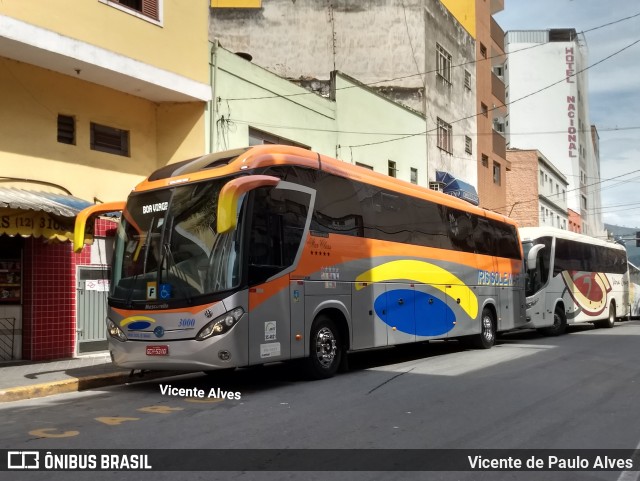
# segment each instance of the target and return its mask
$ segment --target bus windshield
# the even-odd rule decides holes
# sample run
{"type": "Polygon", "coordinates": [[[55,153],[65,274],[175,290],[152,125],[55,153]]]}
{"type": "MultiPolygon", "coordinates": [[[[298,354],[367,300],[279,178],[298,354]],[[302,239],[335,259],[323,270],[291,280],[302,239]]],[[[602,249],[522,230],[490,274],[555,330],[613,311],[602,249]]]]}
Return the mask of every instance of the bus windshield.
{"type": "Polygon", "coordinates": [[[116,237],[111,287],[111,299],[123,302],[190,302],[194,297],[226,291],[236,287],[239,282],[239,246],[237,230],[222,234],[217,233],[216,228],[218,196],[222,187],[229,179],[225,178],[159,190],[133,194],[129,197],[116,237]]]}

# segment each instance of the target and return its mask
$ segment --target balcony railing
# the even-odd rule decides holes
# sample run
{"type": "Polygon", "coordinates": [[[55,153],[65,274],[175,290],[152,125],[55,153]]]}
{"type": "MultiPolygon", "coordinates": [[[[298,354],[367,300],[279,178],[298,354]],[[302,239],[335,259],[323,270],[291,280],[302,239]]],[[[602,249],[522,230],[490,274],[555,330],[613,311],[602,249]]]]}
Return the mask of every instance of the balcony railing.
{"type": "Polygon", "coordinates": [[[505,102],[506,97],[505,92],[505,85],[502,79],[496,75],[492,71],[492,78],[491,83],[492,93],[494,97],[498,100],[501,105],[506,103],[505,102]]]}
{"type": "Polygon", "coordinates": [[[504,52],[504,35],[505,37],[504,31],[495,20],[492,16],[491,18],[490,27],[490,34],[492,39],[495,43],[498,49],[502,52],[504,52]]]}
{"type": "Polygon", "coordinates": [[[504,136],[498,132],[493,129],[492,138],[492,146],[494,154],[501,157],[502,159],[506,159],[506,140],[504,136]]]}

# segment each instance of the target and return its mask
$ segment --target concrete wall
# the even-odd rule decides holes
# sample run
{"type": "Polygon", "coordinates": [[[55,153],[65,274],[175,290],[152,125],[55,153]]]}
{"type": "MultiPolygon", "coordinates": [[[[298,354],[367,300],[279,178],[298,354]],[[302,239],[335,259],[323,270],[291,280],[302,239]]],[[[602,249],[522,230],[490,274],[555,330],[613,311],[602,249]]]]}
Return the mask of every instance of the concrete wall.
{"type": "MultiPolygon", "coordinates": [[[[416,169],[419,185],[428,187],[427,166],[425,159],[426,140],[425,133],[425,120],[422,114],[392,101],[369,87],[341,72],[336,72],[332,81],[329,96],[335,100],[312,93],[222,48],[217,48],[212,70],[216,102],[211,140],[214,152],[248,145],[250,128],[306,146],[321,153],[353,164],[358,163],[364,164],[379,172],[388,174],[388,160],[395,161],[398,169],[397,177],[409,182],[411,178],[411,168],[416,169]]],[[[460,176],[474,178],[475,164],[450,156],[443,163],[437,158],[432,159],[431,169],[447,170],[460,176]]],[[[455,138],[454,144],[461,139],[455,138]]]]}
{"type": "MultiPolygon", "coordinates": [[[[103,201],[125,199],[134,185],[160,166],[204,153],[204,136],[205,132],[203,103],[169,104],[157,104],[68,76],[0,57],[0,87],[4,100],[0,114],[1,134],[0,150],[3,176],[47,181],[62,186],[78,197],[92,202],[95,197],[103,201]],[[130,131],[130,156],[126,157],[97,151],[90,149],[90,122],[130,131]],[[57,114],[73,116],[76,122],[76,139],[75,146],[57,142],[57,114]]],[[[41,186],[36,187],[25,184],[20,187],[39,190],[41,186]]]]}
{"type": "Polygon", "coordinates": [[[430,132],[428,154],[426,146],[420,152],[422,165],[428,165],[429,179],[435,181],[435,165],[451,169],[462,168],[451,173],[474,186],[478,180],[475,161],[476,125],[475,90],[464,90],[464,68],[452,68],[452,83],[447,84],[438,79],[436,72],[436,41],[452,55],[452,65],[465,65],[472,75],[472,85],[475,85],[475,40],[438,0],[406,0],[400,3],[388,0],[344,0],[328,2],[313,0],[272,0],[262,3],[262,8],[211,9],[210,39],[218,38],[223,46],[230,51],[250,53],[255,63],[282,77],[328,79],[330,71],[337,70],[371,87],[391,86],[398,91],[392,93],[393,97],[414,109],[424,112],[424,91],[426,82],[427,100],[427,127],[430,132]],[[438,117],[453,126],[453,154],[446,153],[436,147],[435,127],[438,117]],[[473,137],[473,154],[466,154],[464,144],[465,135],[473,137]]]}
{"type": "Polygon", "coordinates": [[[246,60],[223,48],[217,48],[212,68],[215,101],[213,127],[209,140],[214,152],[249,145],[249,127],[305,145],[316,151],[336,157],[336,110],[335,103],[279,77],[259,66],[246,60]]]}
{"type": "Polygon", "coordinates": [[[5,0],[0,3],[0,15],[5,15],[82,42],[108,50],[201,82],[208,82],[208,42],[207,38],[208,0],[192,0],[185,2],[177,2],[169,0],[159,0],[160,10],[160,22],[146,19],[132,10],[107,0],[49,0],[45,1],[5,0]]]}

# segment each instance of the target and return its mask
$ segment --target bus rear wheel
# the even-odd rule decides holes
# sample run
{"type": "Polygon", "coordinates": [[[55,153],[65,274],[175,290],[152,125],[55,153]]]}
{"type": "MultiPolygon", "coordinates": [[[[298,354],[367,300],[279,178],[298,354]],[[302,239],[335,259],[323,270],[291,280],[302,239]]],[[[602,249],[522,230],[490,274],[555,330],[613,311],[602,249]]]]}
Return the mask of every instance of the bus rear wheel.
{"type": "Polygon", "coordinates": [[[334,321],[329,317],[325,315],[320,315],[315,320],[312,326],[310,337],[310,355],[307,361],[307,371],[310,377],[314,379],[324,379],[332,377],[337,371],[341,361],[343,347],[339,332],[334,321]]]}
{"type": "Polygon", "coordinates": [[[558,306],[555,310],[554,315],[554,322],[552,326],[547,327],[539,329],[539,332],[546,336],[558,336],[564,334],[567,326],[566,321],[566,317],[562,308],[558,306]]]}
{"type": "Polygon", "coordinates": [[[491,309],[485,307],[482,312],[481,321],[481,333],[472,337],[472,346],[478,349],[489,349],[495,344],[496,338],[496,324],[495,317],[491,309]]]}

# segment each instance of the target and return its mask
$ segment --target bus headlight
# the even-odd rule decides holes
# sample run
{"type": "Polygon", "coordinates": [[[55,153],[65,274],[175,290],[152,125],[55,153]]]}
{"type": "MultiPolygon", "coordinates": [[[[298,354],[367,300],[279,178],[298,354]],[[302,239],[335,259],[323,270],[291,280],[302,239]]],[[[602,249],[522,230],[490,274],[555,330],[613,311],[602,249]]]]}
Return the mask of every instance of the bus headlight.
{"type": "Polygon", "coordinates": [[[229,331],[238,321],[245,312],[242,308],[239,307],[218,317],[210,322],[203,328],[201,330],[195,338],[196,340],[201,341],[213,336],[221,335],[229,331]]]}
{"type": "Polygon", "coordinates": [[[128,341],[128,339],[123,331],[108,317],[106,322],[107,326],[107,331],[110,336],[122,342],[128,341]]]}

